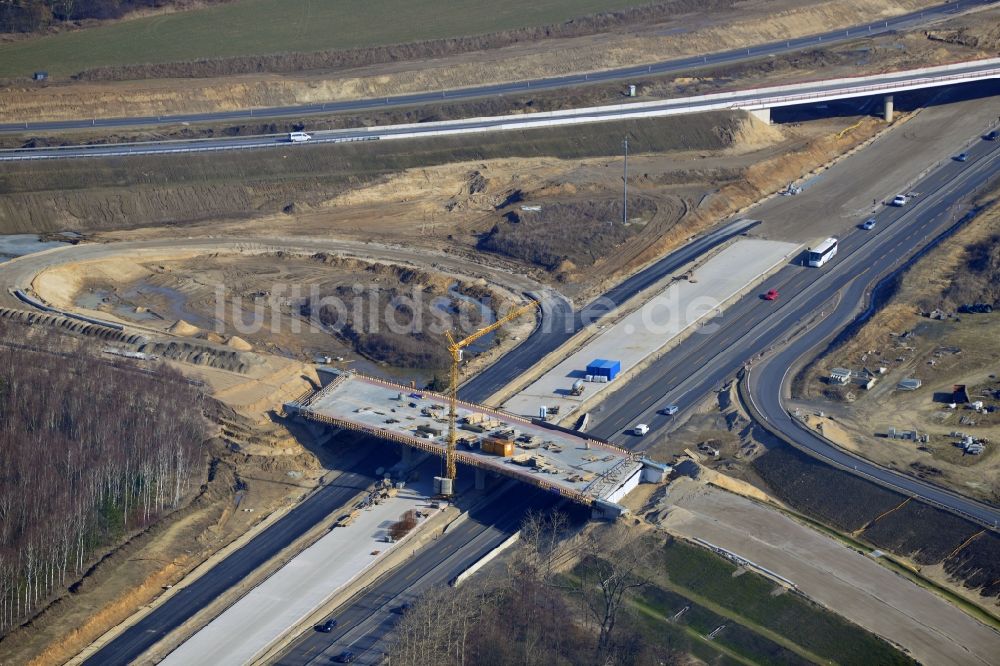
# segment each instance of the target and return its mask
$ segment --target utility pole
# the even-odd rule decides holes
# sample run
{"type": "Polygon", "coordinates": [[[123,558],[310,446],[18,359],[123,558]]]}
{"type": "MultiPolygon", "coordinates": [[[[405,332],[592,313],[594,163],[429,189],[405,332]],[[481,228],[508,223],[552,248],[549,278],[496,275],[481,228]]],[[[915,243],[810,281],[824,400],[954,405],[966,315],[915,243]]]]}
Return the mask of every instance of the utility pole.
{"type": "Polygon", "coordinates": [[[627,188],[628,166],[628,138],[625,134],[624,141],[624,162],[623,185],[623,226],[627,225],[627,188]]]}

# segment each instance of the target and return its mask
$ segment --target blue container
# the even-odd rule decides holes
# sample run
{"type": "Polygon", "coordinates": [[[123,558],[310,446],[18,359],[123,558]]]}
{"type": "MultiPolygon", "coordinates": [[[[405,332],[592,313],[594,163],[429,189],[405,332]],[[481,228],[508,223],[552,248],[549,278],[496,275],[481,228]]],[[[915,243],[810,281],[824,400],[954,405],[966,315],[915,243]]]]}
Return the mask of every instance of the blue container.
{"type": "Polygon", "coordinates": [[[596,359],[586,366],[586,375],[601,376],[606,377],[608,381],[615,379],[620,372],[620,361],[616,360],[596,359]]]}

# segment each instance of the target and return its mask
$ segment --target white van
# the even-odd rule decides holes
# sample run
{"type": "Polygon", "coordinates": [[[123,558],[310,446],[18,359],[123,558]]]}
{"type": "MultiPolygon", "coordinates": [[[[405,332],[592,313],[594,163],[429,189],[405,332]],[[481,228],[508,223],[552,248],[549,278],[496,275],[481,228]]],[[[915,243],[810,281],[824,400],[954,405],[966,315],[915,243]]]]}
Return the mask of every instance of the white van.
{"type": "Polygon", "coordinates": [[[637,436],[643,436],[649,432],[649,428],[647,424],[640,423],[636,425],[633,429],[633,433],[637,436]]]}
{"type": "Polygon", "coordinates": [[[304,132],[291,132],[289,135],[290,142],[304,142],[310,140],[312,136],[304,132]]]}

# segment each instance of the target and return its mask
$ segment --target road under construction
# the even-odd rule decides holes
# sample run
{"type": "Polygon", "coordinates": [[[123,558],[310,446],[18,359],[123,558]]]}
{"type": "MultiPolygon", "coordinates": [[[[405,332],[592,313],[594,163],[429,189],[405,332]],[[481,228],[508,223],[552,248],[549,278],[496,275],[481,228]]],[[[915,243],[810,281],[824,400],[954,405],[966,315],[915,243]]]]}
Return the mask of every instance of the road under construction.
{"type": "MultiPolygon", "coordinates": [[[[458,401],[455,406],[460,432],[455,453],[455,461],[475,469],[477,486],[484,487],[487,473],[510,477],[593,508],[597,516],[613,518],[624,512],[618,501],[643,481],[660,482],[668,467],[622,448],[535,420],[530,420],[470,402],[458,401]]],[[[404,456],[415,449],[445,457],[448,446],[448,395],[418,390],[349,372],[331,371],[334,377],[325,387],[303,399],[286,404],[286,411],[316,422],[366,434],[403,445],[404,456]]]]}

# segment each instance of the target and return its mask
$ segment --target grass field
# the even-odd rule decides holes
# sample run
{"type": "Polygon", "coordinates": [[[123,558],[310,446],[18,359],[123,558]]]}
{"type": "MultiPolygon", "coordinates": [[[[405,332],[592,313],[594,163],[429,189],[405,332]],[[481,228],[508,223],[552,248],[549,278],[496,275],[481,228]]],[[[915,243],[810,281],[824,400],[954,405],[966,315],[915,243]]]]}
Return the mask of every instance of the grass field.
{"type": "Polygon", "coordinates": [[[360,3],[341,0],[245,0],[207,8],[121,22],[104,26],[0,45],[0,77],[22,77],[42,69],[54,76],[66,76],[93,67],[141,63],[157,63],[219,57],[348,48],[457,37],[557,23],[588,14],[649,3],[642,0],[509,0],[499,3],[482,0],[452,0],[442,4],[401,0],[369,0],[360,3]]]}
{"type": "MultiPolygon", "coordinates": [[[[778,635],[813,654],[835,663],[846,664],[913,664],[912,660],[878,637],[793,593],[773,594],[776,584],[761,576],[750,572],[734,577],[735,565],[705,550],[674,541],[662,549],[662,564],[670,585],[683,594],[685,590],[737,616],[749,626],[755,626],[778,635]]],[[[661,608],[664,613],[677,612],[671,608],[661,608]]]]}

